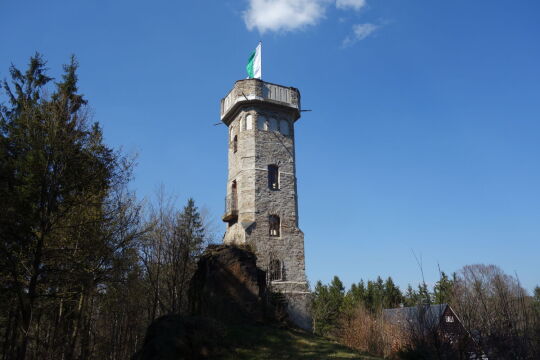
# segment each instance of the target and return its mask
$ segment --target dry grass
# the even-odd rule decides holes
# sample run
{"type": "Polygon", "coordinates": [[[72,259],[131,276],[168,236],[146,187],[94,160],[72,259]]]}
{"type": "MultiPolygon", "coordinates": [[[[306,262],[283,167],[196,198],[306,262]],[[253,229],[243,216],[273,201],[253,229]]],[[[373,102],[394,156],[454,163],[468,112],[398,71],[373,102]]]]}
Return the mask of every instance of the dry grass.
{"type": "Polygon", "coordinates": [[[381,314],[375,315],[371,313],[363,307],[359,306],[350,317],[346,317],[342,319],[340,329],[337,334],[340,343],[354,349],[384,357],[390,357],[396,354],[400,350],[409,344],[409,338],[406,332],[402,328],[383,322],[381,314]]]}

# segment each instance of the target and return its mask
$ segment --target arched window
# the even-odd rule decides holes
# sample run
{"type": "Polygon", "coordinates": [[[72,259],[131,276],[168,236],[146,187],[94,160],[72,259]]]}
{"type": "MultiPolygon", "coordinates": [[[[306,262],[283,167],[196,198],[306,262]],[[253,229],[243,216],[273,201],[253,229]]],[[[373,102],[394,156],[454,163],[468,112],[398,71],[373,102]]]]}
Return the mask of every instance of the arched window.
{"type": "Polygon", "coordinates": [[[246,119],[246,130],[252,130],[253,126],[253,116],[250,114],[248,114],[245,119],[246,119]]]}
{"type": "Polygon", "coordinates": [[[238,148],[238,139],[236,135],[235,134],[233,141],[233,152],[236,153],[238,148]]]}
{"type": "Polygon", "coordinates": [[[269,121],[269,130],[272,131],[278,131],[278,121],[274,118],[270,118],[269,121]]]}
{"type": "Polygon", "coordinates": [[[284,120],[281,120],[280,123],[280,132],[284,135],[288,136],[290,133],[290,129],[288,121],[284,120]]]}
{"type": "Polygon", "coordinates": [[[257,122],[257,126],[258,130],[267,130],[266,119],[267,118],[263,116],[259,116],[257,122]]]}
{"type": "Polygon", "coordinates": [[[272,259],[269,264],[269,272],[270,280],[272,281],[276,281],[283,280],[283,276],[282,265],[280,261],[276,259],[272,259]]]}
{"type": "Polygon", "coordinates": [[[275,215],[270,215],[269,218],[269,235],[272,236],[280,236],[280,220],[279,216],[275,215]]]}
{"type": "Polygon", "coordinates": [[[269,189],[274,190],[278,190],[279,188],[279,169],[277,165],[268,165],[268,183],[269,189]]]}

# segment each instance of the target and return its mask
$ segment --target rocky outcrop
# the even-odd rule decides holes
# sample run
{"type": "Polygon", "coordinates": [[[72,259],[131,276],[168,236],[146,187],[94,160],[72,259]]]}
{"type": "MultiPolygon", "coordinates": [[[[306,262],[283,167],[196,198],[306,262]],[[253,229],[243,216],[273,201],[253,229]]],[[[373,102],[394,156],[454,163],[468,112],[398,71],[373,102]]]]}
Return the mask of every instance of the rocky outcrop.
{"type": "Polygon", "coordinates": [[[268,314],[265,299],[265,273],[256,267],[256,256],[245,248],[223,245],[210,245],[200,259],[198,263],[198,267],[190,283],[189,302],[191,314],[217,319],[226,322],[263,322],[268,314]]]}
{"type": "Polygon", "coordinates": [[[189,308],[190,316],[168,315],[155,320],[148,329],[142,348],[133,356],[132,360],[177,359],[189,359],[212,358],[222,350],[221,340],[226,332],[227,325],[235,324],[243,326],[264,323],[285,325],[288,319],[286,309],[287,305],[283,294],[267,292],[266,273],[256,267],[257,257],[246,248],[227,245],[209,245],[201,257],[195,273],[190,283],[189,292],[189,308]]]}

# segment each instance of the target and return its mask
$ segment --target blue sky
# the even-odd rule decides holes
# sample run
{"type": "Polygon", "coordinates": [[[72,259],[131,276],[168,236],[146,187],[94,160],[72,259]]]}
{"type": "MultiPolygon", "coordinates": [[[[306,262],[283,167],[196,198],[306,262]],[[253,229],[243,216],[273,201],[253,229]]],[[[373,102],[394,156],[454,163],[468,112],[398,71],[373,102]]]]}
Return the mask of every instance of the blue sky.
{"type": "Polygon", "coordinates": [[[0,5],[0,78],[6,78],[11,63],[24,68],[30,55],[39,50],[46,57],[53,76],[59,76],[61,66],[74,53],[80,62],[80,89],[89,100],[96,120],[102,124],[108,144],[139,155],[133,188],[141,198],[151,197],[159,183],[178,196],[181,205],[189,195],[219,219],[222,213],[227,167],[227,132],[225,126],[212,126],[219,121],[219,102],[237,80],[245,77],[245,61],[260,39],[263,43],[263,80],[300,88],[303,107],[311,110],[297,122],[296,133],[300,225],[305,234],[307,274],[312,283],[339,275],[347,285],[362,279],[392,276],[402,288],[422,280],[414,255],[421,258],[427,283],[436,282],[439,268],[449,273],[472,263],[498,264],[506,273],[517,274],[528,290],[540,283],[540,26],[540,2],[532,0],[509,1],[329,0],[171,1],[158,0],[28,1],[1,0],[0,5]]]}

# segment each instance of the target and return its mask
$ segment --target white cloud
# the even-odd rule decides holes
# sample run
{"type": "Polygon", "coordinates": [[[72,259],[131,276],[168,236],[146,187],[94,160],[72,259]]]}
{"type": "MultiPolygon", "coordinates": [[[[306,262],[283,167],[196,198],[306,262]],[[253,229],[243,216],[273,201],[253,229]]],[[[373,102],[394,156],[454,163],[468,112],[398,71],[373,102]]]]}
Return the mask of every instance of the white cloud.
{"type": "MultiPolygon", "coordinates": [[[[324,15],[326,3],[326,0],[249,0],[249,7],[244,13],[244,21],[249,31],[255,28],[261,33],[269,31],[290,31],[300,29],[307,26],[316,24],[324,15]]],[[[344,0],[348,2],[353,0],[344,0]]]]}
{"type": "Polygon", "coordinates": [[[339,9],[346,9],[351,8],[355,10],[359,10],[366,5],[366,0],[336,0],[336,7],[339,9]]]}
{"type": "Polygon", "coordinates": [[[353,34],[346,37],[343,41],[342,45],[345,47],[349,46],[368,37],[369,36],[380,27],[380,26],[369,23],[363,24],[357,24],[353,25],[353,34]]]}

